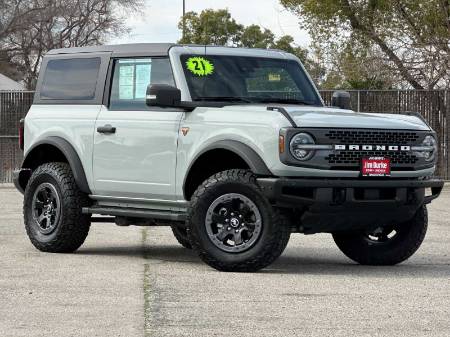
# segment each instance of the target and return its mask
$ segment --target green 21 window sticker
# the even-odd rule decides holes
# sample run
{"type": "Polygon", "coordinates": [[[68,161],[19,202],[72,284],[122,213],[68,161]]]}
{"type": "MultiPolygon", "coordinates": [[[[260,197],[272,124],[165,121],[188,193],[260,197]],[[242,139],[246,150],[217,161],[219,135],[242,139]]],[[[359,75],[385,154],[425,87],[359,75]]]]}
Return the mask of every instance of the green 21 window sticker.
{"type": "Polygon", "coordinates": [[[202,57],[190,57],[186,62],[187,69],[194,74],[198,76],[207,76],[213,74],[214,70],[214,66],[212,62],[202,57]]]}

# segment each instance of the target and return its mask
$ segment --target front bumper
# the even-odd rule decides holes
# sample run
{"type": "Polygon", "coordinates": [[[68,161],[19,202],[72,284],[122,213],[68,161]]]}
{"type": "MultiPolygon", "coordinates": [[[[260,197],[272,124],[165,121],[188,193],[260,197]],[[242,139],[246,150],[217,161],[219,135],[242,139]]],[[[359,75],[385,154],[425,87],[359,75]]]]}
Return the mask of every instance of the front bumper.
{"type": "Polygon", "coordinates": [[[300,231],[307,233],[330,232],[376,227],[392,223],[399,223],[409,221],[421,206],[429,203],[439,196],[445,183],[439,179],[417,180],[395,179],[378,179],[374,180],[354,179],[306,179],[284,178],[259,178],[258,183],[266,197],[276,206],[293,209],[298,216],[296,220],[300,231]],[[430,189],[430,193],[426,195],[426,189],[430,189]]]}

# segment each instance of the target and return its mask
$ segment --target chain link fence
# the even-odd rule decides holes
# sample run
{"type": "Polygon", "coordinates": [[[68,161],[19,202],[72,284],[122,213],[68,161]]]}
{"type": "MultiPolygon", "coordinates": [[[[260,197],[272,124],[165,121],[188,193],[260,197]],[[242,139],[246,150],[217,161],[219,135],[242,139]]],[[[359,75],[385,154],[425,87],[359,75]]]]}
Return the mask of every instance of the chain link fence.
{"type": "MultiPolygon", "coordinates": [[[[447,122],[450,117],[450,90],[362,90],[358,91],[350,91],[352,108],[359,112],[371,112],[394,113],[417,112],[421,114],[438,134],[440,148],[437,175],[447,180],[450,176],[449,134],[449,126],[447,122]]],[[[18,134],[19,122],[26,114],[33,101],[34,93],[26,91],[0,92],[0,183],[12,183],[12,171],[21,164],[22,156],[18,143],[18,134]]],[[[326,104],[330,105],[333,91],[323,90],[321,94],[326,104]]]]}
{"type": "Polygon", "coordinates": [[[23,91],[18,91],[4,92],[0,91],[0,183],[8,183],[12,182],[12,172],[15,168],[20,167],[23,155],[21,150],[19,149],[18,132],[20,119],[24,117],[31,106],[34,94],[33,92],[23,91]]]}

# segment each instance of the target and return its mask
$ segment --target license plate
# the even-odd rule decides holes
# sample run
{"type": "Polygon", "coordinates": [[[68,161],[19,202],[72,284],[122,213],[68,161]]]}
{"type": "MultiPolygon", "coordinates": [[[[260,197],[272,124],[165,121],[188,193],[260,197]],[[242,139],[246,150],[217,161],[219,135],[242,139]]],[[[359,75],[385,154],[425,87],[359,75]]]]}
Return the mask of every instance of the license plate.
{"type": "Polygon", "coordinates": [[[389,158],[381,157],[371,157],[367,158],[363,158],[361,165],[361,172],[362,176],[371,177],[377,177],[390,176],[391,173],[390,160],[389,158]]]}

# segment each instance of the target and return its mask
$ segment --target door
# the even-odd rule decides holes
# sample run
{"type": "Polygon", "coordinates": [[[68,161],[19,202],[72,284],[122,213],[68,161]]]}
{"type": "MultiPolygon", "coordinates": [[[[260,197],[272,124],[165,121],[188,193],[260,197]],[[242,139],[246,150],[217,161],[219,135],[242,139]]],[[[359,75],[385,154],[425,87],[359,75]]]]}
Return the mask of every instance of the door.
{"type": "Polygon", "coordinates": [[[135,58],[133,59],[114,59],[109,103],[101,109],[95,128],[93,160],[93,171],[95,187],[95,194],[105,196],[169,200],[173,199],[175,188],[175,179],[177,140],[180,122],[184,113],[175,109],[149,108],[145,103],[146,89],[148,84],[166,84],[175,85],[169,59],[165,58],[135,58]]]}

